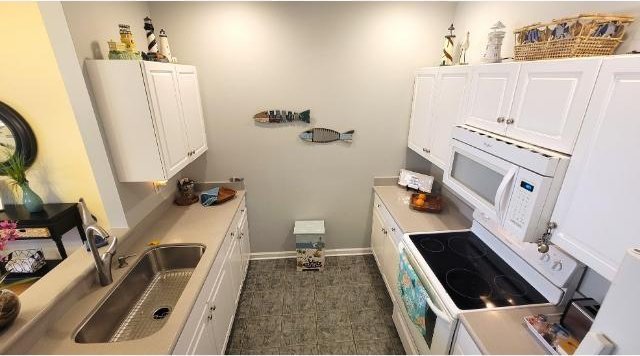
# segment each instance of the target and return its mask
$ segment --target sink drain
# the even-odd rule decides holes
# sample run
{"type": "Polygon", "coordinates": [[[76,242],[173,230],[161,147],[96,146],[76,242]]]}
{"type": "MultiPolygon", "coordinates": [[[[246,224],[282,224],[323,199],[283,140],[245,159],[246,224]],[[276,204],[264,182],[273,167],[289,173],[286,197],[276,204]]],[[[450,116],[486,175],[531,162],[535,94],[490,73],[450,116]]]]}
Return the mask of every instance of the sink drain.
{"type": "Polygon", "coordinates": [[[171,309],[172,308],[164,306],[166,307],[161,307],[157,309],[153,312],[153,319],[160,320],[158,319],[163,319],[169,315],[171,311],[171,309]]]}

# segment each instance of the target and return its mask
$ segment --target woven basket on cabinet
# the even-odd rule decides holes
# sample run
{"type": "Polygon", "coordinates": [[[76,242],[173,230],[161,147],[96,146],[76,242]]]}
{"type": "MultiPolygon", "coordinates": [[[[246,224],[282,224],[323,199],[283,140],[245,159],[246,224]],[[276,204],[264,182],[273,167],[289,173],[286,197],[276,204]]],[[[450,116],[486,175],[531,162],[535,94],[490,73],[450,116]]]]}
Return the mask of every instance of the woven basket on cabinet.
{"type": "Polygon", "coordinates": [[[593,14],[582,14],[578,16],[554,20],[549,23],[538,23],[520,28],[514,31],[515,37],[515,61],[552,59],[612,55],[621,42],[627,26],[635,20],[632,16],[593,14]],[[612,22],[618,26],[616,32],[609,37],[594,37],[595,32],[602,25],[612,22]],[[554,38],[552,32],[555,27],[564,23],[570,27],[570,36],[566,38],[554,38]],[[538,30],[539,41],[531,43],[526,42],[527,33],[532,30],[538,30]]]}

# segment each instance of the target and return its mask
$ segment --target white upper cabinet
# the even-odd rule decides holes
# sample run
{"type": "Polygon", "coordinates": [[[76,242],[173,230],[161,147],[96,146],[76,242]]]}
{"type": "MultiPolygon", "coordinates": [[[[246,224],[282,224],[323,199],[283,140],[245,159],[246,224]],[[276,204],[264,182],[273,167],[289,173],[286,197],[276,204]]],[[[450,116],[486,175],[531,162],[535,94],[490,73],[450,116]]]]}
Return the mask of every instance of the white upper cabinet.
{"type": "Polygon", "coordinates": [[[439,69],[436,85],[436,94],[433,102],[432,109],[434,120],[429,133],[431,137],[431,149],[429,160],[442,169],[446,171],[446,165],[449,161],[451,133],[454,126],[461,123],[461,113],[471,69],[467,66],[454,66],[452,67],[444,67],[439,69]]]}
{"type": "Polygon", "coordinates": [[[417,72],[414,81],[414,91],[410,124],[408,143],[408,147],[425,158],[430,151],[431,140],[428,134],[433,121],[432,110],[432,104],[437,74],[437,68],[426,68],[417,72]]]}
{"type": "Polygon", "coordinates": [[[137,61],[87,60],[86,65],[98,112],[109,148],[112,163],[121,182],[138,182],[168,180],[207,149],[206,137],[200,95],[195,67],[165,63],[137,61]]]}
{"type": "Polygon", "coordinates": [[[602,59],[573,59],[566,60],[522,63],[519,74],[513,104],[509,114],[505,121],[507,129],[506,135],[512,138],[564,153],[571,153],[581,126],[602,59]]]}
{"type": "Polygon", "coordinates": [[[204,124],[204,120],[196,68],[194,66],[182,65],[176,65],[176,73],[181,102],[182,111],[186,128],[187,137],[192,155],[197,157],[207,150],[207,142],[204,124]]]}
{"type": "Polygon", "coordinates": [[[151,105],[152,113],[156,127],[156,132],[159,137],[159,142],[166,171],[166,175],[170,177],[174,175],[183,168],[189,161],[189,147],[182,117],[179,94],[176,84],[175,68],[173,66],[155,62],[143,62],[144,71],[146,79],[149,98],[151,105]]]}
{"type": "Polygon", "coordinates": [[[516,63],[504,63],[502,64],[490,64],[473,66],[471,74],[470,86],[464,112],[464,123],[476,127],[500,134],[504,135],[506,128],[505,123],[510,111],[515,88],[517,81],[520,64],[516,63]]]}
{"type": "Polygon", "coordinates": [[[552,242],[571,254],[603,276],[611,280],[616,272],[626,249],[640,246],[640,235],[637,231],[640,190],[636,189],[640,175],[640,140],[640,121],[637,116],[640,111],[640,57],[635,56],[604,59],[571,161],[552,218],[558,225],[552,236],[552,242]]]}

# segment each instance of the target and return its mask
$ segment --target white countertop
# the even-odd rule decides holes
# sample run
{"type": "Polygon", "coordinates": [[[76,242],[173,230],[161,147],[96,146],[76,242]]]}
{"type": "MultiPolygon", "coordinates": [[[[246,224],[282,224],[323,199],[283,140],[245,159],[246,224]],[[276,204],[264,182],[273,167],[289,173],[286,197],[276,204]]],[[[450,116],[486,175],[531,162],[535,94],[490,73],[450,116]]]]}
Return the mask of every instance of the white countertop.
{"type": "Polygon", "coordinates": [[[440,213],[436,214],[416,211],[410,208],[409,204],[411,195],[411,192],[395,184],[391,185],[378,185],[374,186],[374,190],[378,195],[385,206],[400,228],[405,233],[456,230],[471,228],[471,222],[460,213],[457,208],[445,200],[443,209],[440,213]]]}
{"type": "Polygon", "coordinates": [[[556,314],[560,312],[556,306],[530,306],[524,307],[481,311],[464,313],[460,314],[460,319],[478,347],[485,354],[519,354],[538,355],[549,354],[546,350],[531,333],[525,324],[523,319],[525,316],[542,313],[543,314],[556,314]]]}
{"type": "Polygon", "coordinates": [[[168,320],[161,330],[143,339],[108,344],[82,344],[74,342],[73,337],[76,329],[132,266],[113,270],[114,283],[104,287],[99,286],[92,257],[81,250],[73,254],[58,267],[21,295],[21,302],[25,293],[28,303],[26,314],[21,312],[18,322],[0,334],[0,353],[53,354],[170,354],[187,319],[227,232],[236,211],[245,195],[245,191],[239,191],[234,199],[218,206],[203,207],[199,204],[183,207],[172,205],[145,224],[145,228],[136,230],[120,242],[123,248],[118,250],[117,256],[134,253],[139,257],[148,247],[148,243],[155,240],[161,244],[184,243],[202,243],[207,248],[168,320]],[[57,294],[54,300],[49,294],[57,294]]]}

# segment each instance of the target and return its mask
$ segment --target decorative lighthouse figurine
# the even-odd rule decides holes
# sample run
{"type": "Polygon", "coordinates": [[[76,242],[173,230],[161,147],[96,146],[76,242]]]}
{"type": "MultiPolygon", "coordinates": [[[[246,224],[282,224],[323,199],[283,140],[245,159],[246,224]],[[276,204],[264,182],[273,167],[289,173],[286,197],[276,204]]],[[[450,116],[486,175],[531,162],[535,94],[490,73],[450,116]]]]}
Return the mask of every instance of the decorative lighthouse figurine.
{"type": "Polygon", "coordinates": [[[159,54],[160,54],[166,58],[169,62],[175,63],[177,62],[177,58],[172,57],[170,48],[168,40],[166,33],[164,29],[161,29],[159,35],[159,54]]]}
{"type": "Polygon", "coordinates": [[[499,21],[490,28],[494,31],[489,33],[488,37],[488,41],[483,59],[484,63],[500,63],[502,59],[501,54],[501,50],[502,42],[505,36],[505,31],[500,31],[506,26],[501,22],[499,21]]]}
{"type": "Polygon", "coordinates": [[[456,29],[452,23],[448,29],[450,32],[450,34],[445,36],[443,48],[443,52],[440,65],[443,66],[449,66],[453,64],[454,40],[455,36],[453,32],[456,29]]]}
{"type": "Polygon", "coordinates": [[[149,17],[144,17],[144,28],[146,32],[146,36],[148,45],[147,57],[152,60],[157,58],[158,47],[154,32],[154,27],[152,21],[149,17]]]}

